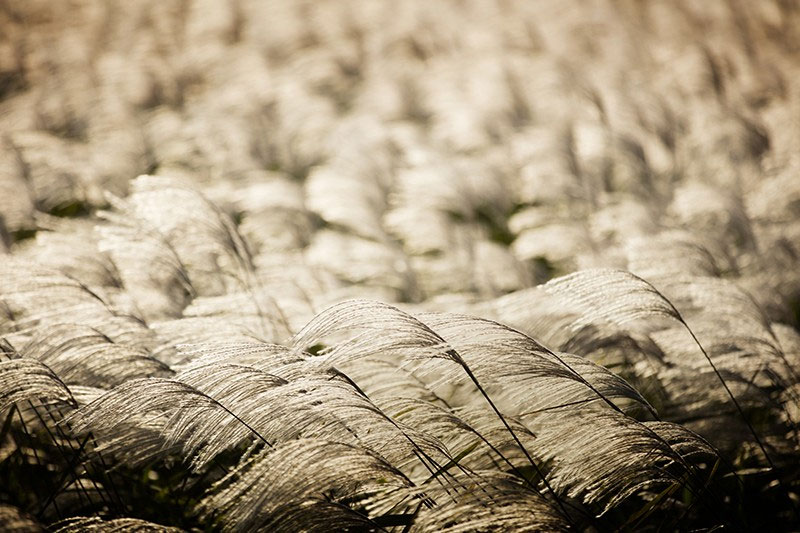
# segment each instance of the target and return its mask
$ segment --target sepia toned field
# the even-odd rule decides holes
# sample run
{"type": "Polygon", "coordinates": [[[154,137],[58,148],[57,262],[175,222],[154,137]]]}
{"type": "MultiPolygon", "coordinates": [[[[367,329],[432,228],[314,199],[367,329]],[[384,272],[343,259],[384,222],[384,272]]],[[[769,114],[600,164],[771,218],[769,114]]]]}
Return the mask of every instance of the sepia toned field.
{"type": "Polygon", "coordinates": [[[145,531],[795,531],[800,530],[800,8],[795,0],[427,0],[0,0],[0,531],[145,531]]]}

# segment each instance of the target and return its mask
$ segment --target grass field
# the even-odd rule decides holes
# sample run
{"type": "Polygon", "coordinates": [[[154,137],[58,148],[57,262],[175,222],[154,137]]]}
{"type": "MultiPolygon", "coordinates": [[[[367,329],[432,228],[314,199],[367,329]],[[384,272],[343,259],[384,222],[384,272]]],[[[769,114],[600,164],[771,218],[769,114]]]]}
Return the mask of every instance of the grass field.
{"type": "Polygon", "coordinates": [[[792,0],[574,0],[315,0],[0,0],[0,531],[449,531],[800,531],[800,4],[792,0]]]}

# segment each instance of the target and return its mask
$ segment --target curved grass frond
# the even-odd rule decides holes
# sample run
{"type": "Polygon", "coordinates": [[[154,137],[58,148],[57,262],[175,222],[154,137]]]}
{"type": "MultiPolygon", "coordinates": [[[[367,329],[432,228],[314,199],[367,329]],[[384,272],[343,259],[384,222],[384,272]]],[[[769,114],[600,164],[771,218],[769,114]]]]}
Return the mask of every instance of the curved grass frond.
{"type": "Polygon", "coordinates": [[[249,329],[257,334],[262,338],[276,342],[283,341],[293,333],[296,324],[292,324],[279,303],[270,294],[268,290],[253,290],[246,292],[238,292],[230,293],[220,296],[196,298],[183,312],[184,318],[219,317],[229,324],[241,324],[243,328],[249,329]]]}
{"type": "MultiPolygon", "coordinates": [[[[754,426],[728,382],[730,377],[726,378],[724,369],[720,369],[676,307],[649,283],[629,273],[618,271],[588,271],[576,273],[548,283],[548,290],[565,296],[585,308],[586,318],[610,320],[621,325],[651,316],[661,316],[677,322],[689,333],[691,343],[697,347],[733,406],[736,413],[754,440],[771,471],[776,472],[777,468],[764,440],[754,426]],[[628,306],[622,310],[617,306],[627,299],[628,306]],[[603,297],[614,298],[610,305],[603,297]]],[[[754,315],[763,332],[765,321],[764,316],[747,295],[719,280],[711,280],[705,284],[701,283],[695,292],[688,291],[689,297],[695,299],[704,297],[723,303],[718,306],[722,311],[722,318],[730,310],[730,320],[736,323],[746,322],[751,328],[754,315]],[[726,289],[719,291],[719,296],[710,296],[718,292],[702,290],[709,283],[726,289]]],[[[787,487],[782,487],[786,498],[790,498],[787,487]]],[[[755,371],[756,377],[761,370],[760,365],[755,371]]],[[[723,343],[729,343],[731,339],[725,339],[723,343]]],[[[781,479],[775,478],[779,485],[781,479]]],[[[776,354],[782,355],[779,349],[776,354]]]]}
{"type": "Polygon", "coordinates": [[[556,354],[531,338],[506,326],[495,322],[464,316],[442,314],[438,315],[422,315],[422,319],[447,341],[469,364],[475,374],[485,383],[489,383],[504,390],[503,395],[518,391],[517,395],[510,395],[507,402],[523,412],[548,410],[559,404],[573,404],[593,401],[630,400],[654,414],[653,409],[644,398],[623,379],[586,359],[569,354],[556,354]]]}
{"type": "Polygon", "coordinates": [[[661,317],[674,320],[681,320],[677,310],[650,284],[627,271],[599,269],[581,271],[550,281],[542,287],[545,291],[558,295],[580,307],[588,320],[600,319],[623,325],[633,322],[661,317]]]}
{"type": "Polygon", "coordinates": [[[58,271],[11,258],[0,262],[0,297],[7,324],[1,323],[5,332],[13,331],[22,334],[28,333],[31,328],[39,324],[50,324],[63,321],[63,316],[67,315],[82,323],[102,322],[112,316],[104,299],[90,288],[58,271]]]}
{"type": "Polygon", "coordinates": [[[99,435],[102,442],[104,434],[112,436],[103,449],[122,458],[129,456],[137,457],[143,448],[163,454],[171,447],[177,447],[189,457],[195,458],[198,468],[216,455],[248,437],[257,436],[264,444],[269,442],[237,415],[218,401],[191,386],[175,380],[160,378],[148,378],[127,381],[74,412],[65,419],[77,433],[91,431],[99,435]],[[128,434],[126,439],[113,438],[115,433],[122,431],[128,434]],[[155,446],[147,447],[142,445],[155,437],[158,441],[155,446]]]}
{"type": "Polygon", "coordinates": [[[187,268],[172,246],[155,230],[147,228],[143,223],[115,214],[104,215],[111,223],[97,228],[100,235],[98,249],[111,257],[119,273],[123,284],[137,307],[148,317],[154,316],[158,318],[177,315],[196,291],[192,284],[187,268]]]}
{"type": "MultiPolygon", "coordinates": [[[[692,479],[695,474],[693,468],[679,452],[651,428],[613,411],[578,406],[569,410],[554,412],[528,422],[537,434],[534,451],[546,462],[552,461],[550,481],[556,489],[582,501],[601,505],[601,513],[607,512],[627,498],[643,490],[652,490],[675,484],[684,486],[689,478],[688,490],[698,491],[700,487],[696,480],[692,479]]],[[[703,442],[687,430],[685,436],[697,442],[703,442]]]]}
{"type": "Polygon", "coordinates": [[[127,288],[141,292],[137,303],[157,316],[177,314],[196,294],[214,295],[223,293],[230,287],[250,288],[253,267],[250,252],[229,217],[188,184],[175,180],[150,176],[140,176],[133,184],[134,193],[125,200],[111,198],[117,211],[102,214],[111,223],[98,228],[101,234],[100,249],[111,254],[127,288]],[[162,300],[166,292],[171,298],[162,300]]]}
{"type": "Polygon", "coordinates": [[[67,382],[81,385],[108,388],[132,379],[154,376],[168,376],[171,372],[168,366],[152,357],[143,349],[121,343],[117,343],[96,329],[78,324],[62,323],[48,326],[45,332],[41,327],[20,351],[25,356],[39,360],[46,364],[67,382]]]}
{"type": "MultiPolygon", "coordinates": [[[[57,224],[54,231],[38,231],[35,238],[35,245],[25,249],[20,255],[41,266],[57,270],[89,287],[118,287],[122,284],[119,275],[109,256],[99,252],[93,229],[94,224],[87,222],[85,226],[79,225],[61,227],[57,224]]],[[[47,222],[43,221],[38,224],[46,227],[47,222]]]]}
{"type": "Polygon", "coordinates": [[[5,412],[8,407],[18,402],[25,401],[39,400],[58,401],[77,406],[77,403],[70,390],[53,370],[46,365],[36,360],[27,358],[0,360],[0,412],[5,412]]]}
{"type": "Polygon", "coordinates": [[[212,254],[220,258],[225,257],[230,263],[222,268],[252,270],[250,253],[245,243],[230,218],[189,184],[167,178],[152,176],[139,176],[132,185],[132,193],[127,199],[131,214],[143,220],[161,232],[191,267],[203,273],[204,260],[203,255],[212,254]]]}
{"type": "Polygon", "coordinates": [[[718,261],[709,249],[690,234],[679,232],[665,232],[655,236],[638,237],[627,242],[628,269],[637,275],[647,279],[667,279],[674,276],[712,276],[719,275],[721,271],[718,261]]]}
{"type": "MultiPolygon", "coordinates": [[[[123,457],[136,453],[136,442],[155,431],[165,448],[179,446],[192,461],[194,469],[201,469],[221,452],[253,438],[268,446],[300,437],[335,438],[360,443],[369,449],[379,450],[400,462],[415,460],[413,453],[420,444],[434,454],[439,447],[436,443],[421,436],[410,437],[349,383],[334,375],[316,374],[310,368],[303,373],[291,368],[286,373],[279,364],[271,374],[251,365],[229,362],[191,364],[175,376],[174,380],[157,379],[128,381],[71,415],[69,419],[77,431],[91,430],[102,436],[114,429],[119,431],[124,427],[131,437],[141,428],[144,436],[128,440],[114,438],[107,448],[123,457]]],[[[266,366],[276,365],[271,360],[266,366]]]]}
{"type": "Polygon", "coordinates": [[[417,319],[393,306],[379,302],[364,300],[351,300],[330,307],[319,314],[292,338],[293,346],[303,349],[322,343],[328,343],[330,338],[343,337],[351,340],[340,345],[326,354],[326,360],[332,364],[355,359],[376,353],[385,353],[390,349],[394,351],[409,347],[418,350],[426,348],[447,358],[453,357],[446,352],[443,339],[417,319]],[[353,339],[352,332],[359,329],[363,334],[353,339]]]}
{"type": "Polygon", "coordinates": [[[549,504],[536,494],[526,490],[507,477],[491,471],[478,471],[479,481],[460,494],[457,500],[442,499],[442,503],[432,510],[421,509],[409,531],[445,531],[453,533],[495,529],[533,532],[558,531],[570,531],[570,526],[563,518],[553,511],[549,504]]]}
{"type": "Polygon", "coordinates": [[[362,506],[368,499],[383,495],[392,498],[392,492],[411,486],[411,482],[398,470],[379,456],[353,445],[316,439],[301,439],[287,442],[256,455],[221,482],[214,495],[208,497],[203,503],[204,512],[210,515],[222,514],[226,519],[225,530],[249,530],[263,528],[273,531],[320,530],[334,524],[338,527],[362,529],[381,529],[362,506]]]}
{"type": "Polygon", "coordinates": [[[188,317],[167,321],[155,322],[150,325],[160,343],[153,348],[153,356],[158,359],[170,365],[179,364],[186,359],[180,354],[179,346],[189,344],[204,343],[216,343],[221,336],[231,343],[237,342],[250,343],[258,339],[257,335],[249,331],[245,326],[233,323],[221,317],[188,317]]]}

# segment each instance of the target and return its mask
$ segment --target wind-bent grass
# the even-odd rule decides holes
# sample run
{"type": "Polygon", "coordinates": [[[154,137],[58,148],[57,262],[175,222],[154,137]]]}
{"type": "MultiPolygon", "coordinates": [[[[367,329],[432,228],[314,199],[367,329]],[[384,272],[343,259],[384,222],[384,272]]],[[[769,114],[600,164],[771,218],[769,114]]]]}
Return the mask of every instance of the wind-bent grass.
{"type": "Polygon", "coordinates": [[[0,5],[0,353],[0,523],[19,531],[417,531],[796,530],[800,492],[800,273],[800,188],[798,90],[800,9],[782,1],[682,3],[601,0],[567,9],[557,0],[407,2],[199,0],[86,1],[77,5],[31,0],[0,5]]]}

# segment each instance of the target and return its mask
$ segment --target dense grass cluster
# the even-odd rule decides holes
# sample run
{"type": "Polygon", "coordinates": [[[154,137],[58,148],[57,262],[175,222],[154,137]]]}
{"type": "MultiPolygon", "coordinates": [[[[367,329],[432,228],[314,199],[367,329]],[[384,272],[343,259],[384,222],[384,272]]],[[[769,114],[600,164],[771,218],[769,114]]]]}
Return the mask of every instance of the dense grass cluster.
{"type": "Polygon", "coordinates": [[[796,530],[800,523],[800,73],[800,6],[791,1],[592,0],[571,5],[555,0],[270,1],[248,0],[7,0],[0,5],[0,527],[10,531],[427,531],[796,530]]]}

